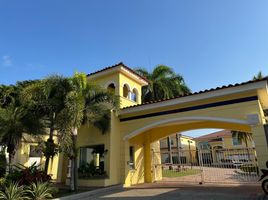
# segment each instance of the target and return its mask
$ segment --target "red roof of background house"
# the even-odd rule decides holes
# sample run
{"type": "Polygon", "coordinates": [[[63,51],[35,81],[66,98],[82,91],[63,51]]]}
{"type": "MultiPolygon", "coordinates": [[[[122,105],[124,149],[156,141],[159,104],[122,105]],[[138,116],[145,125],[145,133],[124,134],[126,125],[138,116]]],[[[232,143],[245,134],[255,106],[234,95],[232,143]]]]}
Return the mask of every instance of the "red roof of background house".
{"type": "Polygon", "coordinates": [[[201,139],[209,139],[220,138],[226,136],[230,136],[232,135],[231,130],[224,130],[220,131],[212,133],[205,135],[203,135],[199,137],[193,138],[198,140],[201,139]]]}

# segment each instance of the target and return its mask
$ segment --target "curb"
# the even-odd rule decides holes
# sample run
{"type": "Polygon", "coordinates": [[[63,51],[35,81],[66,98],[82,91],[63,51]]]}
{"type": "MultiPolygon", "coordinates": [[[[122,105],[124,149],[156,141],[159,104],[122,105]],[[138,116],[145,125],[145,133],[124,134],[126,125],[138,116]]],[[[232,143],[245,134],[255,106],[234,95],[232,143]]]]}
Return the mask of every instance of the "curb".
{"type": "Polygon", "coordinates": [[[123,187],[123,185],[116,185],[107,187],[103,188],[97,189],[91,191],[85,192],[83,192],[76,194],[64,197],[56,198],[52,200],[74,200],[74,199],[76,200],[84,198],[87,198],[94,195],[98,193],[101,193],[111,191],[117,189],[122,189],[123,187]]]}

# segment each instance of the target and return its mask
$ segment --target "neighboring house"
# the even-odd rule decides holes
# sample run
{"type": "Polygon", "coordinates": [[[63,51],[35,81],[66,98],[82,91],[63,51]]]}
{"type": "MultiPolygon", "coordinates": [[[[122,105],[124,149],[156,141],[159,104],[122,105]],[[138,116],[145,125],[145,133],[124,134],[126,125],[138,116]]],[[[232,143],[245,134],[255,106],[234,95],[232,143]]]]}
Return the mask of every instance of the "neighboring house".
{"type": "Polygon", "coordinates": [[[197,147],[202,155],[203,162],[207,164],[208,163],[220,163],[236,161],[242,161],[246,162],[255,161],[256,154],[255,149],[255,145],[253,140],[247,141],[248,147],[245,142],[239,138],[233,135],[231,130],[224,130],[205,135],[193,139],[196,141],[197,147]]]}
{"type": "Polygon", "coordinates": [[[177,133],[178,134],[174,134],[169,137],[160,140],[160,144],[161,160],[162,164],[168,163],[179,164],[179,163],[184,164],[192,162],[194,162],[196,157],[196,146],[195,142],[192,137],[191,137],[177,133]],[[170,157],[171,158],[173,159],[171,161],[170,157]],[[170,143],[170,148],[169,145],[168,145],[170,143]]]}

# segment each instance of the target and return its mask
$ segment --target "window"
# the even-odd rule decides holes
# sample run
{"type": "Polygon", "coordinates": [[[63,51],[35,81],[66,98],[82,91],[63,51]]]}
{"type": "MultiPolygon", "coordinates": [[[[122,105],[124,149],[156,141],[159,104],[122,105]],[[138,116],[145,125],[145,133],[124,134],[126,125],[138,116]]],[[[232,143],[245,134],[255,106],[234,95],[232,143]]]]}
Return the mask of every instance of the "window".
{"type": "Polygon", "coordinates": [[[131,146],[129,148],[129,157],[130,155],[129,165],[131,169],[135,169],[135,157],[134,148],[135,147],[131,146]]]}
{"type": "Polygon", "coordinates": [[[103,171],[104,173],[104,154],[105,150],[104,149],[104,145],[92,145],[94,146],[82,147],[80,149],[80,167],[90,165],[95,167],[95,169],[99,170],[101,174],[103,171]]]}
{"type": "Polygon", "coordinates": [[[41,157],[42,156],[42,152],[40,147],[38,146],[30,145],[30,148],[29,157],[41,157]]]}
{"type": "Polygon", "coordinates": [[[115,94],[115,85],[113,83],[109,84],[109,86],[107,88],[108,92],[113,93],[111,94],[115,94]]]}
{"type": "Polygon", "coordinates": [[[137,102],[137,99],[138,93],[137,89],[134,88],[131,94],[131,100],[137,102]]]}
{"type": "Polygon", "coordinates": [[[171,146],[174,146],[174,140],[172,138],[170,141],[171,146]]]}
{"type": "Polygon", "coordinates": [[[242,145],[242,141],[241,138],[236,137],[238,136],[233,136],[232,138],[233,144],[234,146],[241,145],[242,145]]]}
{"type": "Polygon", "coordinates": [[[130,90],[128,85],[126,84],[124,84],[123,89],[123,97],[128,98],[129,98],[129,94],[130,90]]]}

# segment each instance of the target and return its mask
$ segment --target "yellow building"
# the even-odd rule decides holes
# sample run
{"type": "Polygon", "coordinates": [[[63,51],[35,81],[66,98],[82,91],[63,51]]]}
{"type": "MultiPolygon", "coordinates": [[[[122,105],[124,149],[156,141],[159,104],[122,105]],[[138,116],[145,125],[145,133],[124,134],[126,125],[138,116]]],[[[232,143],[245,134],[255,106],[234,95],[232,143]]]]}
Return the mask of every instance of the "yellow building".
{"type": "MultiPolygon", "coordinates": [[[[268,107],[267,79],[253,81],[211,89],[176,98],[141,104],[142,87],[148,84],[146,79],[136,74],[133,70],[121,63],[88,75],[88,79],[97,83],[120,96],[121,104],[121,108],[119,112],[111,111],[111,127],[109,133],[103,134],[93,127],[83,126],[78,132],[77,145],[79,149],[78,153],[79,171],[79,186],[105,186],[119,184],[124,184],[125,187],[135,184],[147,182],[153,182],[162,179],[162,168],[157,166],[162,163],[160,154],[155,154],[152,152],[160,152],[160,145],[159,140],[175,133],[196,129],[205,128],[216,128],[252,132],[258,157],[258,164],[260,168],[264,167],[265,163],[268,158],[267,139],[268,131],[266,117],[264,112],[268,107]]],[[[53,162],[50,166],[50,171],[53,175],[54,179],[59,182],[68,182],[68,160],[61,154],[54,158],[53,162]]],[[[29,156],[31,149],[29,142],[18,151],[17,162],[29,163],[29,156]]]]}
{"type": "Polygon", "coordinates": [[[256,159],[255,142],[252,140],[247,139],[247,142],[239,138],[235,135],[233,135],[231,130],[224,130],[208,134],[195,138],[194,139],[196,142],[198,150],[199,148],[205,155],[207,152],[207,162],[217,164],[221,163],[238,162],[254,162],[256,159]]]}
{"type": "Polygon", "coordinates": [[[194,139],[193,141],[193,137],[188,136],[178,133],[170,136],[166,138],[161,139],[160,141],[160,145],[161,163],[164,164],[172,163],[173,164],[184,164],[192,162],[196,160],[196,144],[194,139]]]}

